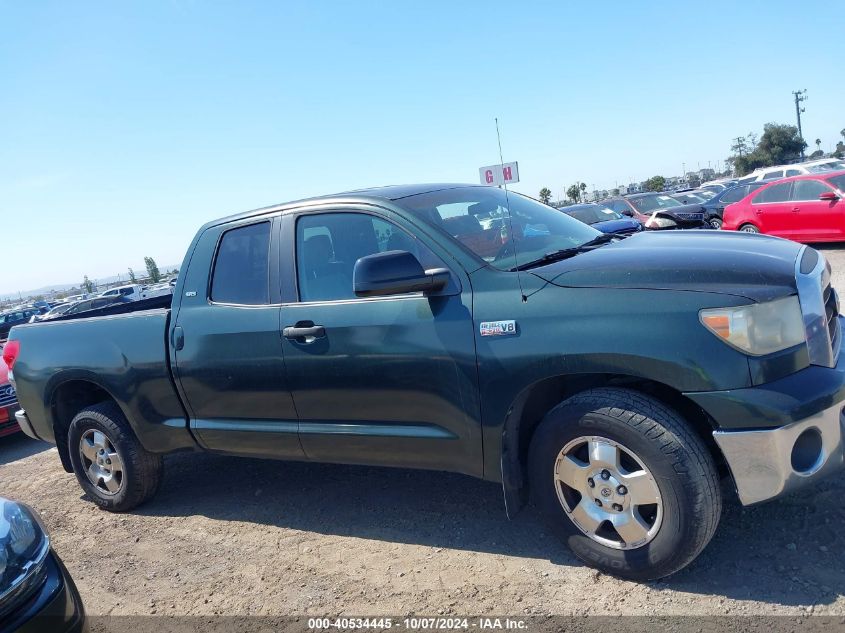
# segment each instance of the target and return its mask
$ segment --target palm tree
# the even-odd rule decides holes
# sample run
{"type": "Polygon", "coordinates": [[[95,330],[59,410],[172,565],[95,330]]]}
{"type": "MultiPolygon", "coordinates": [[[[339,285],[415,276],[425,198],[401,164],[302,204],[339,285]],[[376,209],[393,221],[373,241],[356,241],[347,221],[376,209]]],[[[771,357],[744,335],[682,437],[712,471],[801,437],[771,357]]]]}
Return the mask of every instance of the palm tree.
{"type": "Polygon", "coordinates": [[[817,138],[815,141],[815,143],[817,146],[818,151],[821,151],[821,139],[817,138]]]}
{"type": "Polygon", "coordinates": [[[544,186],[539,193],[539,198],[541,202],[548,205],[550,201],[552,194],[551,190],[544,186]]]}

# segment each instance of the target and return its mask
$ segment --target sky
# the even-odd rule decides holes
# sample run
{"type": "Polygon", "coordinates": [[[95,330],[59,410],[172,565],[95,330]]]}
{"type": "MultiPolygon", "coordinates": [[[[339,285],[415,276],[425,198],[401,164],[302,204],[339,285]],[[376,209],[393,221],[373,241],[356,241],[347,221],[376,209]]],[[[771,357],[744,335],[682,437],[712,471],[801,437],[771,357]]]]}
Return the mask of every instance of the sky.
{"type": "Polygon", "coordinates": [[[504,161],[518,161],[521,181],[514,189],[535,197],[546,186],[557,199],[576,180],[601,189],[659,174],[670,176],[725,160],[733,137],[761,131],[765,122],[795,123],[792,90],[808,89],[802,124],[812,151],[819,137],[825,152],[833,148],[845,123],[841,39],[832,28],[842,17],[829,2],[587,3],[547,2],[302,2],[217,0],[32,2],[0,0],[0,227],[5,261],[0,278],[0,294],[126,273],[128,266],[142,271],[145,255],[163,265],[178,264],[199,225],[216,217],[308,196],[384,184],[419,182],[479,182],[478,167],[499,162],[494,117],[499,119],[504,161]]]}

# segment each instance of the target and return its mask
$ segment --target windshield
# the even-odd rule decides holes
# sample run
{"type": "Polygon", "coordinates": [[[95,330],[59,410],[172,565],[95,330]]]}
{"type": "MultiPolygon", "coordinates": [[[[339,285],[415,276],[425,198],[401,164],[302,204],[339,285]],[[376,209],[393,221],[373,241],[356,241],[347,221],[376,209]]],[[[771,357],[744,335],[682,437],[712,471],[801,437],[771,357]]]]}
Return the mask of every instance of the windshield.
{"type": "Polygon", "coordinates": [[[827,178],[827,181],[835,187],[841,192],[845,192],[845,174],[839,175],[827,178]]]}
{"type": "Polygon", "coordinates": [[[623,215],[602,205],[587,205],[579,206],[575,206],[563,209],[567,214],[587,224],[592,224],[605,221],[623,219],[623,215]]]}
{"type": "Polygon", "coordinates": [[[547,253],[580,246],[603,234],[558,210],[513,192],[506,192],[498,188],[477,186],[448,189],[404,198],[399,202],[420,218],[443,232],[488,263],[501,270],[510,270],[543,257],[547,253]]]}
{"type": "Polygon", "coordinates": [[[682,206],[680,202],[668,195],[659,195],[647,196],[635,198],[628,198],[638,211],[645,213],[657,210],[682,206]]]}

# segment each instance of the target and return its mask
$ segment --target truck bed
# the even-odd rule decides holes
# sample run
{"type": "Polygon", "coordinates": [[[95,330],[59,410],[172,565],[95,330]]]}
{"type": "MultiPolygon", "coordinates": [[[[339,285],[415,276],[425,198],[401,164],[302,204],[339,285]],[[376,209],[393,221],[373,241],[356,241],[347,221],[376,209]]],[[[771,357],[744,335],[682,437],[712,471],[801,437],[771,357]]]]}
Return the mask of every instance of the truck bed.
{"type": "Polygon", "coordinates": [[[166,451],[184,447],[194,447],[195,443],[187,428],[187,415],[176,391],[170,367],[168,336],[170,295],[108,307],[103,309],[12,328],[10,339],[20,341],[20,355],[14,367],[20,405],[27,413],[36,433],[45,441],[56,442],[55,425],[67,423],[53,405],[61,390],[97,388],[109,394],[120,406],[144,447],[151,451],[166,451]]]}

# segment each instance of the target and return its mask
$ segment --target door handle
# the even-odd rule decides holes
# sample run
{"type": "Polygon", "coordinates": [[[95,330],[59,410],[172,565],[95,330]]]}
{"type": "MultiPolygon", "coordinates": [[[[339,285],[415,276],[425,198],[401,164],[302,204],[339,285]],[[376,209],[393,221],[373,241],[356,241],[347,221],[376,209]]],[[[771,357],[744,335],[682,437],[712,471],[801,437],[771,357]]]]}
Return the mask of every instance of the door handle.
{"type": "Polygon", "coordinates": [[[762,215],[763,213],[764,212],[760,209],[758,209],[754,212],[758,215],[762,215]]]}
{"type": "Polygon", "coordinates": [[[290,340],[294,340],[301,343],[310,343],[315,341],[316,339],[325,337],[325,328],[319,325],[315,325],[310,322],[299,322],[294,326],[288,326],[283,329],[283,336],[290,340]]]}
{"type": "Polygon", "coordinates": [[[175,350],[178,351],[182,350],[184,346],[184,332],[182,326],[175,326],[173,330],[171,343],[175,350]]]}
{"type": "Polygon", "coordinates": [[[793,207],[792,210],[792,212],[800,212],[800,207],[793,207]]]}

